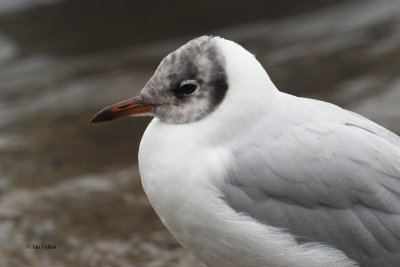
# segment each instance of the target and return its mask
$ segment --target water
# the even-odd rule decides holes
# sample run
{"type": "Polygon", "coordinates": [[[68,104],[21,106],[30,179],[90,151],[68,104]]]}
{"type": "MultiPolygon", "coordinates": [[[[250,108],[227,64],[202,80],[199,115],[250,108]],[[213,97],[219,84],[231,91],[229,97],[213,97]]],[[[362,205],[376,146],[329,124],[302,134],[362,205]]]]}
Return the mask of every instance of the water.
{"type": "MultiPolygon", "coordinates": [[[[193,24],[194,34],[189,27],[174,30],[169,34],[149,31],[140,36],[118,38],[108,32],[107,42],[99,43],[99,35],[93,35],[93,44],[86,40],[87,31],[64,34],[75,38],[52,37],[44,34],[55,30],[46,18],[53,19],[49,14],[68,14],[66,7],[78,7],[71,1],[2,1],[0,5],[0,266],[132,266],[200,266],[193,256],[178,245],[158,220],[142,190],[136,165],[138,144],[149,119],[124,119],[90,128],[88,122],[92,115],[102,107],[135,95],[143,86],[163,56],[202,32],[219,35],[239,42],[256,55],[280,90],[300,96],[312,97],[332,102],[360,113],[396,132],[400,132],[400,113],[397,104],[400,100],[400,1],[332,1],[328,7],[312,2],[306,7],[293,7],[286,12],[285,3],[276,7],[276,12],[267,18],[261,12],[242,20],[211,21],[208,25],[193,24]],[[34,250],[25,248],[29,244],[56,244],[56,250],[34,250]]],[[[108,9],[103,5],[98,5],[99,10],[108,9]]],[[[71,24],[73,31],[79,29],[75,24],[71,24]]],[[[82,14],[75,20],[83,22],[82,14]]],[[[118,21],[118,13],[113,18],[118,21]]]]}

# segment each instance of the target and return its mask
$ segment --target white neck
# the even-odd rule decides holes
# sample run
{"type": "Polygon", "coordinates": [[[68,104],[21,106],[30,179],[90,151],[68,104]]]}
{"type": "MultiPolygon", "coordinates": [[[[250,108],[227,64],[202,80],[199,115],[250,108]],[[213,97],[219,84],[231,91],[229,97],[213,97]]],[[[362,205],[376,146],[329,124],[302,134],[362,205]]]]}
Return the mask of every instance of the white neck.
{"type": "Polygon", "coordinates": [[[241,116],[251,117],[251,114],[243,114],[249,112],[263,112],[268,111],[273,104],[279,92],[260,63],[256,60],[255,56],[250,53],[239,45],[231,41],[219,38],[217,44],[225,58],[225,69],[228,79],[229,88],[223,102],[221,103],[220,112],[223,113],[224,118],[232,116],[234,117],[241,116]]]}

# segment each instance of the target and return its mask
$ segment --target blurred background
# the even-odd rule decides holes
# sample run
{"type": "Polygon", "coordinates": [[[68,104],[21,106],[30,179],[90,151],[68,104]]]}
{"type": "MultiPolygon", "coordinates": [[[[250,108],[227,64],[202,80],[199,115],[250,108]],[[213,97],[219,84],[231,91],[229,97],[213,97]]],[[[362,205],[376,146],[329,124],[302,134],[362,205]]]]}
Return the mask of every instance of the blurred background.
{"type": "Polygon", "coordinates": [[[140,139],[150,118],[126,118],[89,128],[88,122],[96,111],[115,102],[134,96],[148,80],[163,57],[191,39],[204,34],[219,35],[240,43],[257,56],[279,89],[292,94],[326,100],[362,114],[399,134],[400,126],[400,1],[344,0],[217,1],[205,0],[201,1],[63,0],[0,0],[0,266],[202,266],[191,254],[181,247],[165,229],[153,211],[141,187],[137,166],[137,155],[140,139]],[[48,250],[27,249],[28,244],[56,245],[56,249],[48,250]]]}

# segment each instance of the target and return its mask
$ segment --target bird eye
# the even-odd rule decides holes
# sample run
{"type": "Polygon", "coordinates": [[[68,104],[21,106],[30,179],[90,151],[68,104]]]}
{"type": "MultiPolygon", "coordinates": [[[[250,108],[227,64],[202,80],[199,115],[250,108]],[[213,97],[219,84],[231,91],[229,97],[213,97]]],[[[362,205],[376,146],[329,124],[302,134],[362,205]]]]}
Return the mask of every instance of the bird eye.
{"type": "Polygon", "coordinates": [[[197,81],[193,80],[185,80],[187,81],[183,81],[174,91],[175,95],[179,97],[188,96],[192,94],[198,89],[199,85],[199,84],[197,81]]]}

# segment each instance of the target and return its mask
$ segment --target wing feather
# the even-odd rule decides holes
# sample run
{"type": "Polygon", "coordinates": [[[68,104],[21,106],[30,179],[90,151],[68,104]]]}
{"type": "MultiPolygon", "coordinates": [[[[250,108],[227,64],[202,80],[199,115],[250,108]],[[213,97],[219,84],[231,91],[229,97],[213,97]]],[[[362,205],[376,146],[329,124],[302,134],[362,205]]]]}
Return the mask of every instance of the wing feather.
{"type": "Polygon", "coordinates": [[[274,139],[245,138],[247,142],[235,147],[238,151],[233,151],[234,159],[232,170],[226,177],[227,182],[223,190],[223,197],[230,206],[238,212],[245,213],[263,223],[285,229],[302,240],[322,242],[342,250],[350,257],[364,266],[394,266],[400,262],[400,138],[387,130],[366,119],[351,116],[348,121],[335,123],[313,122],[302,124],[289,129],[274,139]],[[253,145],[261,141],[262,145],[253,145]]]}

